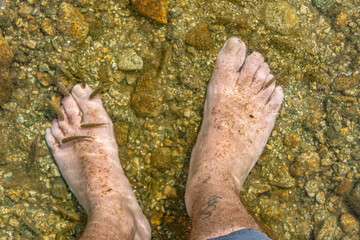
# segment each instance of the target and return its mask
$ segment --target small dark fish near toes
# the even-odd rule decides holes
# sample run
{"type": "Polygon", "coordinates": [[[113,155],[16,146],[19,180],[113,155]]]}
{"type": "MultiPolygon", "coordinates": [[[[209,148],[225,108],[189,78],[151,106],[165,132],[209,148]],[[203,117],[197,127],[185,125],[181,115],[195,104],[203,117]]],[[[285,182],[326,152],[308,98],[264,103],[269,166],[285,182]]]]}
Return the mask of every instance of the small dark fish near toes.
{"type": "Polygon", "coordinates": [[[110,86],[111,84],[112,83],[109,83],[105,84],[97,88],[93,91],[89,97],[89,99],[92,99],[94,97],[106,88],[110,86]]]}
{"type": "Polygon", "coordinates": [[[68,79],[74,79],[74,76],[66,69],[64,65],[61,64],[63,63],[57,62],[56,63],[56,68],[60,70],[68,79]]]}
{"type": "Polygon", "coordinates": [[[83,124],[82,123],[81,128],[92,128],[100,126],[107,124],[109,123],[89,123],[87,124],[83,124]]]}
{"type": "Polygon", "coordinates": [[[38,133],[32,142],[30,151],[29,156],[29,162],[32,166],[37,159],[39,154],[39,141],[40,133],[38,133]]]}
{"type": "Polygon", "coordinates": [[[69,96],[70,94],[70,92],[68,90],[63,84],[58,81],[57,76],[55,82],[55,83],[57,87],[61,93],[62,94],[65,96],[69,96]]]}
{"type": "Polygon", "coordinates": [[[63,144],[73,141],[81,139],[94,139],[90,136],[71,136],[69,137],[63,138],[61,141],[62,145],[63,144]]]}
{"type": "Polygon", "coordinates": [[[64,116],[62,112],[59,107],[54,104],[51,100],[47,99],[47,101],[50,105],[52,109],[58,116],[61,121],[65,120],[64,119],[64,116]]]}

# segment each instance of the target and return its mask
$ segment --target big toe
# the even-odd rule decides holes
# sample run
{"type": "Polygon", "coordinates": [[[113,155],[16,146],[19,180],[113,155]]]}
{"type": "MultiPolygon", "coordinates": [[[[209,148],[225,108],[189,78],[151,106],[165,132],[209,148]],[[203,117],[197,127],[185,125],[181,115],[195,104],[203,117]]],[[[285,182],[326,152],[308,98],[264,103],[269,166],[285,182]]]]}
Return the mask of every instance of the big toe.
{"type": "Polygon", "coordinates": [[[243,64],[246,56],[246,46],[244,42],[238,38],[232,37],[226,41],[224,45],[218,54],[211,81],[209,87],[215,90],[227,90],[232,91],[236,85],[236,82],[239,76],[239,72],[238,71],[243,64]]]}
{"type": "Polygon", "coordinates": [[[99,96],[97,95],[94,96],[90,98],[90,97],[94,90],[90,87],[87,84],[84,88],[81,84],[78,84],[73,87],[72,91],[72,95],[76,101],[82,112],[83,117],[83,121],[86,123],[111,123],[111,120],[107,114],[104,108],[101,100],[99,96]]]}

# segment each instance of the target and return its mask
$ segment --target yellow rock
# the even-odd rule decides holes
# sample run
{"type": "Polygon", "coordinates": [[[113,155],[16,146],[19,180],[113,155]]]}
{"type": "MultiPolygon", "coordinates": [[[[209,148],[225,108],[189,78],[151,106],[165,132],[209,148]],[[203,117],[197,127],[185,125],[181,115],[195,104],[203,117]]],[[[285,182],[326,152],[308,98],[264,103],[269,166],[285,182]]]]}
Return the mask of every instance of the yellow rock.
{"type": "Polygon", "coordinates": [[[71,37],[71,39],[75,41],[74,42],[79,44],[83,42],[86,38],[88,34],[89,30],[89,26],[84,17],[78,10],[78,9],[68,3],[64,2],[60,5],[59,15],[60,19],[59,24],[59,28],[62,33],[67,36],[71,37]]]}
{"type": "Polygon", "coordinates": [[[162,23],[167,23],[167,8],[168,8],[166,0],[132,0],[132,3],[135,9],[138,13],[142,15],[150,18],[162,23]]]}
{"type": "Polygon", "coordinates": [[[162,212],[158,212],[156,213],[151,217],[150,221],[152,225],[160,226],[159,225],[161,224],[163,216],[163,213],[162,212]]]}

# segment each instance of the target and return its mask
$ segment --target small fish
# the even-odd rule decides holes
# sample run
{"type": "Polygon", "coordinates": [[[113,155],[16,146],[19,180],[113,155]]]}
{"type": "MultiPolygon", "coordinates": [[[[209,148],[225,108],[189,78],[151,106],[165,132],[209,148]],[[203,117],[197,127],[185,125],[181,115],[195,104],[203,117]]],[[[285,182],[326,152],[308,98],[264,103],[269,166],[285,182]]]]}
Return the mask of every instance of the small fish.
{"type": "Polygon", "coordinates": [[[70,93],[66,87],[61,83],[58,80],[58,68],[56,71],[55,84],[58,88],[61,93],[65,96],[69,96],[70,94],[70,93]]]}
{"type": "Polygon", "coordinates": [[[40,234],[40,231],[32,224],[28,221],[22,216],[16,213],[13,213],[13,215],[14,215],[20,219],[26,226],[29,229],[35,234],[38,235],[40,234]]]}
{"type": "Polygon", "coordinates": [[[105,84],[95,89],[91,94],[89,98],[90,99],[92,99],[94,97],[103,90],[111,85],[111,83],[106,83],[108,84],[105,84]]]}
{"type": "Polygon", "coordinates": [[[94,139],[90,136],[72,136],[64,138],[63,138],[61,142],[63,144],[73,141],[81,139],[94,139]]]}
{"type": "Polygon", "coordinates": [[[77,221],[81,221],[81,219],[80,215],[71,211],[65,209],[55,204],[52,204],[54,208],[56,208],[63,216],[67,217],[72,220],[77,221]]]}
{"type": "Polygon", "coordinates": [[[81,127],[84,128],[92,128],[100,126],[107,124],[109,123],[89,123],[87,124],[82,124],[81,127]]]}
{"type": "Polygon", "coordinates": [[[69,79],[74,79],[74,76],[66,69],[64,65],[63,66],[60,62],[56,62],[56,68],[57,68],[69,79]]]}
{"type": "Polygon", "coordinates": [[[62,112],[59,107],[54,104],[50,99],[47,99],[47,101],[50,105],[52,109],[58,116],[61,121],[65,120],[64,119],[64,116],[62,112]]]}
{"type": "Polygon", "coordinates": [[[39,153],[39,141],[40,133],[38,133],[32,142],[30,151],[29,156],[29,162],[32,166],[34,164],[38,157],[39,153]]]}

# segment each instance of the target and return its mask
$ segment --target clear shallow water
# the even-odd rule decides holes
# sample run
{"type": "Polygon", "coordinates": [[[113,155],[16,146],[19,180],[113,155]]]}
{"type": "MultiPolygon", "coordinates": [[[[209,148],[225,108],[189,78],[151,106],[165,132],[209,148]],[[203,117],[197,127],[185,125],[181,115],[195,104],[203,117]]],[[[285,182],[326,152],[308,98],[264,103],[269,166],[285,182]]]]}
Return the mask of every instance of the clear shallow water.
{"type": "MultiPolygon", "coordinates": [[[[354,199],[358,196],[359,164],[358,74],[359,70],[359,1],[329,1],[328,5],[321,1],[179,1],[169,2],[167,18],[169,23],[163,24],[139,15],[129,1],[68,1],[67,10],[61,10],[61,1],[23,1],[0,1],[0,26],[2,34],[14,56],[8,66],[2,66],[2,79],[10,79],[1,83],[1,98],[5,99],[0,108],[1,143],[0,148],[0,237],[4,239],[55,239],[57,234],[68,227],[74,227],[70,239],[81,233],[84,221],[75,221],[71,214],[84,215],[83,211],[67,188],[46,145],[43,135],[54,117],[45,99],[59,102],[61,95],[54,84],[55,62],[61,62],[73,75],[81,70],[90,86],[95,87],[102,83],[113,83],[101,96],[114,123],[123,167],[152,226],[154,239],[186,239],[189,222],[183,201],[189,157],[200,125],[206,88],[218,50],[229,36],[239,36],[245,41],[250,51],[257,50],[266,56],[273,73],[279,74],[278,83],[285,89],[285,99],[274,130],[263,154],[243,188],[242,195],[244,202],[269,232],[273,239],[358,239],[359,219],[354,210],[354,199]],[[207,22],[206,30],[194,32],[202,36],[201,45],[191,46],[193,35],[187,33],[207,22]],[[38,157],[31,162],[32,143],[40,132],[38,157]],[[63,12],[73,8],[80,12],[67,21],[63,12]],[[130,71],[120,59],[127,59],[134,63],[130,71]],[[135,101],[132,95],[139,96],[147,101],[135,101]],[[71,31],[65,26],[76,26],[78,31],[71,31]]],[[[61,73],[60,80],[69,89],[77,82],[61,73]]],[[[67,236],[69,231],[64,231],[61,235],[67,236]]]]}

